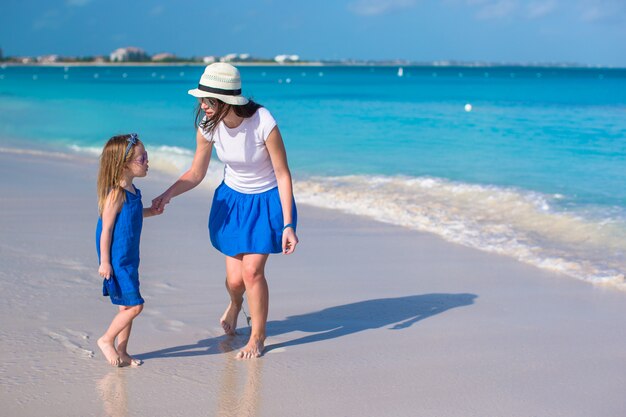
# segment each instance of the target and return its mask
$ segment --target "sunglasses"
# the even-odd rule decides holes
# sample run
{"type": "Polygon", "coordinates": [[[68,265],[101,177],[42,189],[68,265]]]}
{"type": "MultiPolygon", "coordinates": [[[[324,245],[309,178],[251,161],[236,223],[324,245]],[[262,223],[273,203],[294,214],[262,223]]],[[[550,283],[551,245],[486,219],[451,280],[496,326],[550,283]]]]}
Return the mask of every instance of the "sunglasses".
{"type": "Polygon", "coordinates": [[[140,157],[133,160],[133,162],[139,164],[139,165],[143,165],[147,163],[148,161],[148,154],[146,150],[140,157]]]}
{"type": "Polygon", "coordinates": [[[206,98],[198,98],[199,102],[202,104],[204,104],[210,108],[213,109],[217,106],[218,102],[218,100],[214,98],[210,98],[204,97],[206,98]]]}

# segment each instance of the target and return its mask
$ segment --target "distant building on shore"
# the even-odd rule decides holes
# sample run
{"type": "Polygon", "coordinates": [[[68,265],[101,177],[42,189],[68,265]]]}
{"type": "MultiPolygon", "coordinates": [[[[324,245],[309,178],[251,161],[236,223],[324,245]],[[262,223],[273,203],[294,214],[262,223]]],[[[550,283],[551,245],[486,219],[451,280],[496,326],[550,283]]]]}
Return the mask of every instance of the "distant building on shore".
{"type": "Polygon", "coordinates": [[[275,56],[274,61],[281,64],[286,63],[291,63],[298,62],[300,59],[299,55],[279,55],[275,56]]]}
{"type": "Polygon", "coordinates": [[[211,64],[216,62],[217,60],[218,59],[214,56],[204,56],[202,60],[204,64],[211,64]]]}
{"type": "Polygon", "coordinates": [[[235,61],[238,55],[239,54],[233,53],[229,54],[228,54],[220,58],[220,61],[223,62],[231,62],[235,61]]]}
{"type": "Polygon", "coordinates": [[[155,62],[169,62],[178,60],[178,59],[175,54],[169,53],[159,53],[152,56],[152,61],[155,62]]]}
{"type": "Polygon", "coordinates": [[[251,55],[246,53],[242,54],[231,53],[224,56],[220,58],[221,63],[222,62],[245,62],[252,61],[252,59],[251,55]]]}
{"type": "Polygon", "coordinates": [[[54,54],[52,55],[46,55],[37,57],[37,62],[41,64],[49,64],[56,63],[60,61],[60,57],[58,55],[54,54]]]}
{"type": "Polygon", "coordinates": [[[110,62],[142,62],[149,61],[150,59],[149,55],[143,50],[139,48],[135,47],[126,47],[122,48],[118,48],[110,54],[110,62]]]}

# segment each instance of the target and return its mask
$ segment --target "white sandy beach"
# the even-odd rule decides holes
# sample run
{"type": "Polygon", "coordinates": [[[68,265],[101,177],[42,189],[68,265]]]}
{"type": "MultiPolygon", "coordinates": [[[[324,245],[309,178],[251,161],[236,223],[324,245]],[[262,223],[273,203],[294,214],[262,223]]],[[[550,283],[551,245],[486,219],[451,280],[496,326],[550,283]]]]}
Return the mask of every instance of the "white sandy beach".
{"type": "MultiPolygon", "coordinates": [[[[223,257],[210,246],[206,225],[212,190],[203,186],[174,200],[163,216],[145,219],[142,239],[141,282],[146,305],[133,328],[129,351],[146,362],[139,368],[113,368],[105,362],[95,343],[116,311],[107,298],[102,297],[94,239],[96,218],[95,181],[97,166],[96,158],[23,154],[5,150],[0,153],[0,280],[2,325],[0,329],[0,416],[307,416],[618,417],[626,415],[626,330],[622,322],[626,309],[626,293],[543,271],[507,258],[444,242],[438,237],[304,205],[299,205],[299,247],[293,256],[272,255],[267,269],[271,297],[266,355],[255,361],[234,360],[235,350],[246,342],[248,330],[242,314],[240,337],[223,337],[218,321],[226,306],[223,257]]],[[[171,180],[153,172],[137,182],[147,205],[171,180]]]]}

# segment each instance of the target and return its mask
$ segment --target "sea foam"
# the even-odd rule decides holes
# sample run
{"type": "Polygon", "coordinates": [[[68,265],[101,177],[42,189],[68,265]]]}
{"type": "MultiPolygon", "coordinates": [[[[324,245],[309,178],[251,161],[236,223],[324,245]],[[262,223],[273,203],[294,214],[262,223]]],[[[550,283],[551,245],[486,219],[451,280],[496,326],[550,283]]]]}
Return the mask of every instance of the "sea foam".
{"type": "Polygon", "coordinates": [[[300,202],[365,216],[384,222],[438,235],[448,241],[489,252],[512,257],[523,262],[598,284],[610,284],[626,290],[624,280],[626,244],[626,222],[624,218],[596,219],[558,208],[562,195],[549,195],[517,189],[461,183],[430,177],[415,178],[398,176],[358,176],[315,177],[294,183],[296,198],[300,202]]]}

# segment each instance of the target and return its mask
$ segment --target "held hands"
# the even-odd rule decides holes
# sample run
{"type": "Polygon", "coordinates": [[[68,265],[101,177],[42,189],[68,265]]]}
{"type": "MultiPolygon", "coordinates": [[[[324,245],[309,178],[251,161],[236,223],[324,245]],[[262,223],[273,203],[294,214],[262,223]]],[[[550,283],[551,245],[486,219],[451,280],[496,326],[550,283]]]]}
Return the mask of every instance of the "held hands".
{"type": "Polygon", "coordinates": [[[100,276],[106,279],[110,279],[112,275],[113,270],[111,264],[108,262],[102,262],[99,267],[98,272],[100,276]]]}
{"type": "Polygon", "coordinates": [[[171,198],[166,192],[152,200],[152,206],[150,207],[150,211],[154,213],[154,215],[161,214],[164,212],[165,205],[169,203],[171,199],[171,198]]]}
{"type": "Polygon", "coordinates": [[[283,231],[282,238],[282,243],[283,253],[286,255],[293,253],[295,250],[295,248],[299,241],[293,228],[294,227],[288,227],[283,231]]]}

